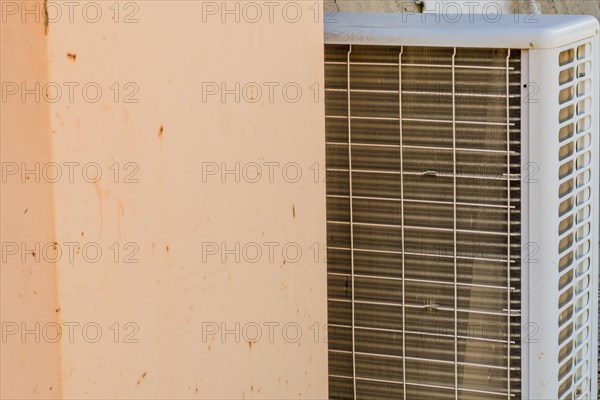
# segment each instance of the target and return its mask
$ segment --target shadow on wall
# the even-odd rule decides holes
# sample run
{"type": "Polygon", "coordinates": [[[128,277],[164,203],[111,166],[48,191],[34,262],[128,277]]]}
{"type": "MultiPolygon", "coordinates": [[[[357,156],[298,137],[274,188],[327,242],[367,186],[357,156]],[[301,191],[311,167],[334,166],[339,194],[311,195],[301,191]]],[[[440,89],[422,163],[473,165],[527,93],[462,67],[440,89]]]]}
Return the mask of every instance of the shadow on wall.
{"type": "MultiPolygon", "coordinates": [[[[495,2],[503,9],[507,8],[518,11],[521,14],[528,14],[538,11],[544,14],[562,14],[585,15],[593,15],[600,21],[600,1],[594,0],[485,0],[478,0],[482,3],[487,2],[495,2]]],[[[324,0],[325,12],[343,11],[366,12],[419,12],[427,7],[435,7],[430,3],[458,2],[455,0],[324,0]]]]}

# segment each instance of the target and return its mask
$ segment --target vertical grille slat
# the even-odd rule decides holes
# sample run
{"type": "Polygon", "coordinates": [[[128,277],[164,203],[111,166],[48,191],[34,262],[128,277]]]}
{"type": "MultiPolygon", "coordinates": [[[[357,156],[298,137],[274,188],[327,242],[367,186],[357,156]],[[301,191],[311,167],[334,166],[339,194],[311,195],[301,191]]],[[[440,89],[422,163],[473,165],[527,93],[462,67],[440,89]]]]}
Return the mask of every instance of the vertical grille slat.
{"type": "Polygon", "coordinates": [[[520,305],[521,210],[520,159],[521,50],[347,45],[325,45],[327,176],[328,264],[330,399],[374,398],[501,399],[520,397],[521,340],[520,305]]]}

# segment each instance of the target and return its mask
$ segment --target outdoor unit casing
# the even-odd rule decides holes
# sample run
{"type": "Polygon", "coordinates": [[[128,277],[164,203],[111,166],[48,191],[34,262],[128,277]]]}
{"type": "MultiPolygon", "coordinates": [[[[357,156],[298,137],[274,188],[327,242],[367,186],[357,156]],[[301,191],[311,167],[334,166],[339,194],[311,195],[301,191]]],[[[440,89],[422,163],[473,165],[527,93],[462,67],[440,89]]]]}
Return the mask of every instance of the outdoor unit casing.
{"type": "Polygon", "coordinates": [[[339,13],[329,16],[325,25],[325,65],[327,172],[329,356],[330,398],[487,399],[595,399],[597,395],[598,298],[599,118],[600,103],[599,84],[600,47],[597,20],[587,16],[504,15],[500,17],[339,13]]]}

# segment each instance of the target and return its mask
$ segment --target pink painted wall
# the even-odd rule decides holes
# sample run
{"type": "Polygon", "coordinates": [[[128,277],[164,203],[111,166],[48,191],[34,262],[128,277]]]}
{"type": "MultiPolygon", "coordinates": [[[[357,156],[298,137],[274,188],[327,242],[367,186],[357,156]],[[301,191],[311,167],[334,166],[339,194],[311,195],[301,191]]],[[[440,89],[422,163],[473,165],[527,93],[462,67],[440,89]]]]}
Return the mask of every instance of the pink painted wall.
{"type": "MultiPolygon", "coordinates": [[[[284,2],[271,11],[263,7],[260,20],[241,4],[235,14],[223,14],[219,2],[137,2],[135,7],[111,9],[112,2],[101,2],[101,14],[75,12],[72,22],[65,15],[50,24],[48,36],[31,37],[39,49],[40,68],[63,89],[61,98],[38,107],[45,117],[44,134],[44,157],[61,165],[65,176],[51,186],[55,197],[36,195],[36,201],[47,210],[42,218],[65,254],[74,242],[73,259],[64,254],[46,275],[34,274],[48,299],[25,310],[33,320],[56,314],[59,325],[75,327],[72,342],[64,334],[60,344],[61,364],[48,355],[43,368],[61,376],[63,398],[327,398],[327,345],[325,341],[326,305],[324,148],[323,103],[314,93],[323,86],[322,11],[311,2],[284,2]],[[215,87],[235,88],[240,83],[239,96],[211,94],[215,87]],[[74,165],[74,179],[66,178],[67,165],[74,165]],[[72,100],[68,92],[68,82],[75,82],[72,100]],[[222,175],[223,170],[237,168],[241,172],[222,175]],[[99,181],[92,182],[97,169],[103,174],[99,181]],[[53,300],[56,277],[58,306],[53,300]],[[256,179],[257,165],[264,173],[256,179]]],[[[2,128],[3,160],[5,136],[15,142],[14,157],[27,157],[24,119],[2,128]],[[7,134],[14,125],[19,134],[7,134]]],[[[16,207],[26,195],[8,194],[2,185],[3,207],[16,207]]],[[[21,360],[13,343],[7,345],[14,357],[1,360],[9,369],[21,360]]],[[[30,280],[13,272],[2,285],[29,284],[30,280]]],[[[16,382],[4,390],[27,397],[26,385],[16,382]]],[[[2,292],[2,306],[9,310],[16,301],[2,292]]],[[[15,41],[9,44],[9,52],[20,52],[15,41]]],[[[30,33],[42,26],[19,26],[30,33]]],[[[19,113],[30,105],[14,104],[19,113]]],[[[28,380],[40,384],[46,376],[28,380]]]]}

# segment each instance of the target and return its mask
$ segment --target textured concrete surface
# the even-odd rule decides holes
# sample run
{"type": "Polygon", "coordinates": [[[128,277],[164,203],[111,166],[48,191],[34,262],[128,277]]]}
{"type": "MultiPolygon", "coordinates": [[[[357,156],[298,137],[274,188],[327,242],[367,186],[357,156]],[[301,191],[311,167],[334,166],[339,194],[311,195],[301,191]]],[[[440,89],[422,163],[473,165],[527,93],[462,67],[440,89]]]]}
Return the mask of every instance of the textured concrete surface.
{"type": "Polygon", "coordinates": [[[600,1],[596,0],[537,0],[543,14],[556,14],[593,15],[600,20],[600,1]]]}
{"type": "MultiPolygon", "coordinates": [[[[495,2],[503,9],[509,8],[523,14],[532,13],[538,11],[545,14],[580,14],[593,15],[600,20],[600,0],[515,0],[511,1],[501,0],[495,2]]],[[[414,12],[423,7],[422,5],[415,4],[415,0],[325,0],[325,11],[353,11],[376,12],[414,12]]],[[[456,2],[456,0],[423,0],[425,7],[433,7],[432,3],[448,1],[456,2]]]]}

